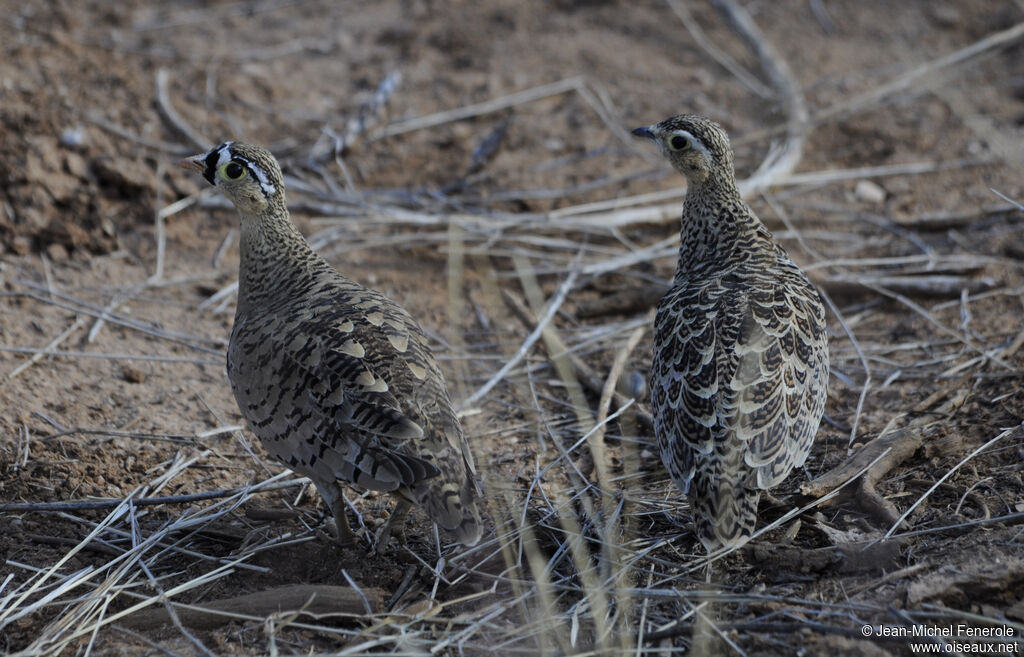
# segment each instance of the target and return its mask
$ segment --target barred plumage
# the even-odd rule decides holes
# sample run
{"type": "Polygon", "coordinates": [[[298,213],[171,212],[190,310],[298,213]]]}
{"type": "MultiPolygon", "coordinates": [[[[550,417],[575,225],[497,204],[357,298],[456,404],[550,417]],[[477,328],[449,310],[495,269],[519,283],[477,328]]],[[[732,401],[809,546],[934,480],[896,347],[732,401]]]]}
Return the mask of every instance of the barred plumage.
{"type": "Polygon", "coordinates": [[[737,191],[728,136],[717,123],[696,115],[681,115],[632,131],[656,142],[667,159],[689,182],[683,207],[678,266],[671,289],[659,303],[655,323],[654,354],[650,382],[655,428],[663,461],[676,484],[690,499],[700,540],[708,550],[744,544],[754,531],[759,493],[780,483],[793,468],[804,464],[823,414],[829,368],[824,308],[814,287],[742,199],[737,191]]]}
{"type": "Polygon", "coordinates": [[[339,542],[350,543],[355,537],[348,523],[339,482],[396,494],[398,502],[377,543],[383,546],[392,530],[400,530],[411,502],[422,506],[433,521],[453,533],[463,544],[476,544],[482,531],[475,500],[478,494],[470,452],[427,338],[415,320],[392,300],[345,277],[314,252],[291,220],[285,204],[283,179],[278,163],[265,148],[229,141],[205,153],[183,160],[181,166],[200,172],[235,204],[241,217],[241,255],[238,304],[227,355],[227,369],[233,392],[244,417],[271,455],[311,479],[336,518],[339,542]]]}

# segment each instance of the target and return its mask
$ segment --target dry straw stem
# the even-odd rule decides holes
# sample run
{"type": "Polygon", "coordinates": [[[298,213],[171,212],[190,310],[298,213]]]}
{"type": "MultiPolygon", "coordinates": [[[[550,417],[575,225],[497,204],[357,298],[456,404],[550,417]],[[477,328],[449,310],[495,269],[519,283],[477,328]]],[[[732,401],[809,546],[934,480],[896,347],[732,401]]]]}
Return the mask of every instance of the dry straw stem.
{"type": "Polygon", "coordinates": [[[4,383],[13,379],[43,358],[44,356],[55,353],[56,347],[85,324],[85,318],[79,315],[71,325],[52,340],[41,350],[36,353],[29,359],[18,366],[5,376],[4,383]]]}
{"type": "Polygon", "coordinates": [[[393,123],[377,131],[373,136],[377,138],[385,138],[483,115],[557,95],[579,90],[585,86],[584,78],[576,76],[485,101],[420,117],[405,120],[393,123]]]}
{"type": "MultiPolygon", "coordinates": [[[[549,216],[552,220],[559,219],[562,226],[621,228],[638,224],[659,224],[679,220],[679,200],[685,196],[686,187],[678,187],[667,190],[561,208],[550,212],[549,216]],[[645,204],[674,198],[677,202],[654,205],[645,204]]],[[[765,189],[772,187],[811,186],[871,178],[879,178],[896,175],[918,175],[990,164],[994,161],[991,157],[974,157],[945,161],[925,161],[807,172],[779,174],[770,183],[756,175],[737,182],[742,198],[748,198],[765,189]]],[[[770,156],[761,165],[771,162],[770,156]]]]}
{"type": "MultiPolygon", "coordinates": [[[[928,86],[939,76],[952,74],[952,69],[966,64],[982,55],[1010,46],[1024,36],[1024,21],[1004,30],[994,33],[960,49],[930,60],[860,94],[811,113],[809,121],[816,125],[831,119],[841,118],[871,108],[881,106],[891,99],[928,86]]],[[[746,134],[737,144],[761,139],[778,131],[778,128],[766,128],[746,134]]]]}
{"type": "MultiPolygon", "coordinates": [[[[567,356],[568,351],[553,322],[547,322],[541,330],[541,335],[554,368],[568,395],[579,426],[579,430],[585,433],[590,431],[595,425],[594,417],[584,397],[581,385],[567,356]]],[[[514,256],[513,261],[525,295],[534,313],[540,316],[544,306],[542,293],[531,263],[528,259],[522,256],[514,256]]]]}
{"type": "Polygon", "coordinates": [[[879,85],[864,93],[813,114],[812,121],[818,123],[883,103],[887,98],[904,93],[912,89],[933,84],[935,76],[946,72],[951,68],[962,65],[981,55],[997,49],[1007,47],[1024,37],[1024,21],[1009,28],[987,36],[970,45],[924,63],[896,77],[885,84],[879,85]]]}
{"type": "Polygon", "coordinates": [[[127,498],[118,498],[61,502],[9,503],[0,504],[0,512],[18,513],[35,512],[62,512],[116,508],[129,499],[134,506],[140,506],[190,504],[199,501],[242,495],[248,497],[257,492],[264,492],[303,485],[309,482],[305,478],[282,481],[269,481],[253,486],[174,496],[127,498]]]}
{"type": "Polygon", "coordinates": [[[536,327],[524,341],[514,356],[507,361],[488,381],[459,405],[459,410],[472,406],[492,390],[529,352],[537,341],[542,335],[544,330],[564,302],[565,298],[575,283],[576,273],[571,271],[569,275],[561,284],[555,294],[549,302],[536,327]]]}
{"type": "MultiPolygon", "coordinates": [[[[250,545],[244,553],[232,559],[214,559],[179,546],[196,531],[234,510],[250,496],[244,492],[194,513],[186,512],[148,536],[143,536],[135,515],[136,505],[130,497],[123,500],[100,523],[95,523],[89,534],[48,570],[34,570],[35,575],[0,600],[0,629],[17,620],[66,601],[64,609],[40,632],[39,638],[18,654],[28,656],[55,654],[81,638],[89,637],[92,642],[101,628],[155,604],[160,604],[177,595],[208,584],[240,567],[249,567],[243,561],[262,549],[261,545],[250,545]],[[140,574],[166,569],[161,562],[174,553],[222,562],[210,571],[172,587],[157,596],[139,596],[136,591],[140,574]],[[58,574],[69,560],[106,534],[128,539],[129,547],[99,568],[89,567],[66,576],[58,574]],[[109,614],[109,605],[119,597],[135,598],[140,601],[117,613],[109,614]],[[130,531],[117,528],[120,523],[128,523],[130,531]]],[[[204,454],[199,454],[189,458],[180,458],[153,482],[136,490],[133,495],[148,490],[158,490],[204,454]]],[[[124,541],[111,541],[108,545],[123,545],[124,541]]]]}
{"type": "Polygon", "coordinates": [[[727,70],[752,92],[761,97],[767,99],[774,98],[773,90],[759,80],[729,54],[720,48],[709,38],[690,12],[686,2],[679,0],[666,0],[667,4],[683,23],[695,42],[716,61],[727,70]]]}
{"type": "MultiPolygon", "coordinates": [[[[313,584],[297,584],[270,588],[249,594],[214,600],[198,605],[171,603],[183,625],[196,629],[211,630],[236,620],[262,621],[274,614],[298,613],[318,619],[327,617],[334,618],[352,617],[358,619],[383,611],[384,592],[375,588],[358,588],[313,584]]],[[[172,623],[167,609],[153,609],[141,611],[124,619],[121,625],[142,632],[152,632],[172,623]]]]}
{"type": "MultiPolygon", "coordinates": [[[[174,342],[205,353],[220,355],[223,351],[203,345],[215,345],[223,349],[227,340],[172,331],[163,328],[154,322],[148,322],[114,312],[112,308],[96,306],[63,292],[51,290],[52,295],[59,297],[60,301],[32,292],[0,292],[0,297],[23,298],[31,299],[40,303],[50,305],[90,316],[153,336],[167,341],[174,342]]],[[[46,289],[30,281],[15,278],[13,282],[33,290],[46,291],[46,289]]]]}
{"type": "Polygon", "coordinates": [[[166,68],[161,67],[156,71],[155,79],[157,107],[160,114],[172,129],[189,141],[199,150],[205,150],[213,143],[200,133],[182,118],[174,108],[170,101],[168,88],[169,74],[166,68]]]}
{"type": "MultiPolygon", "coordinates": [[[[579,355],[561,346],[557,353],[564,353],[569,360],[579,380],[592,394],[601,395],[604,388],[604,382],[608,379],[602,379],[598,372],[584,361],[579,355]]],[[[507,290],[502,290],[502,296],[514,313],[526,327],[534,330],[538,323],[533,314],[523,301],[507,290]]],[[[653,419],[648,411],[637,409],[635,415],[637,420],[645,430],[650,430],[653,426],[653,419]]],[[[616,390],[612,393],[612,398],[618,409],[623,408],[631,403],[630,398],[616,390]]]]}

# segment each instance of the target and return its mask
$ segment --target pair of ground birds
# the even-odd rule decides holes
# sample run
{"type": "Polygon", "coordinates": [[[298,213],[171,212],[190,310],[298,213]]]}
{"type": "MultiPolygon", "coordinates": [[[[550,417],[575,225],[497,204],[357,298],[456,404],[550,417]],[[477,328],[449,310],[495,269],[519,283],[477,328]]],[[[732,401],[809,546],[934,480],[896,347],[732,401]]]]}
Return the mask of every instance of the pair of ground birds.
{"type": "MultiPolygon", "coordinates": [[[[397,506],[378,537],[379,547],[400,527],[412,504],[420,505],[431,519],[465,545],[477,544],[482,532],[473,460],[426,336],[413,318],[393,301],[344,277],[314,252],[288,216],[280,167],[268,150],[247,144],[229,142],[180,163],[201,173],[234,203],[241,217],[241,256],[237,310],[228,350],[227,370],[241,412],[272,456],[311,479],[334,515],[340,542],[351,543],[355,537],[347,521],[341,482],[397,495],[397,506]]],[[[672,288],[658,306],[650,387],[657,435],[665,467],[693,507],[698,537],[708,550],[744,543],[754,530],[759,492],[777,484],[806,459],[823,412],[828,372],[824,309],[814,287],[738,195],[728,137],[718,124],[701,117],[683,114],[633,132],[655,141],[665,156],[689,181],[683,209],[679,262],[672,288]]]]}

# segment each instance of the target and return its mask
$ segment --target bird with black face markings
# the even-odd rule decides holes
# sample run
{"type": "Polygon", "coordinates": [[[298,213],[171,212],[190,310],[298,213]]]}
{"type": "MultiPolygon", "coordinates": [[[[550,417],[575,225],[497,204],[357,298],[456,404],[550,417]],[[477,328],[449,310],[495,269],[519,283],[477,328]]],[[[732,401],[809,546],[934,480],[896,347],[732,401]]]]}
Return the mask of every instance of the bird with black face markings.
{"type": "Polygon", "coordinates": [[[182,167],[199,172],[238,208],[241,229],[238,303],[227,355],[227,372],[241,413],[269,453],[293,470],[310,478],[333,514],[339,543],[352,544],[356,537],[348,523],[341,483],[396,494],[397,505],[378,536],[377,548],[385,546],[391,532],[399,533],[412,503],[423,507],[429,517],[465,545],[477,544],[482,532],[472,457],[460,423],[453,410],[443,378],[422,329],[406,311],[390,299],[343,276],[314,251],[291,220],[285,201],[283,177],[276,159],[263,147],[228,141],[205,153],[180,161],[182,167]]]}
{"type": "Polygon", "coordinates": [[[632,132],[654,141],[674,168],[686,177],[688,184],[683,208],[678,265],[671,288],[657,308],[650,387],[656,435],[664,464],[676,484],[691,502],[698,537],[708,551],[745,544],[754,531],[760,492],[778,485],[796,467],[804,465],[823,414],[829,370],[824,306],[813,285],[742,199],[736,186],[732,153],[726,133],[717,123],[697,115],[679,115],[632,132]]]}

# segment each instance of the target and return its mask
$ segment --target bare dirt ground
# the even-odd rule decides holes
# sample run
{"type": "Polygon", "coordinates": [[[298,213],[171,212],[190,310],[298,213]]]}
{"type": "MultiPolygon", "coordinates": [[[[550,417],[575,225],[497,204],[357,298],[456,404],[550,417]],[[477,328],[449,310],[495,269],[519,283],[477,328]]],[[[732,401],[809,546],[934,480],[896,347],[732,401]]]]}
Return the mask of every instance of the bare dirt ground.
{"type": "Polygon", "coordinates": [[[914,654],[912,631],[954,635],[921,639],[946,649],[1020,651],[1024,619],[1022,315],[1024,202],[1024,7],[1018,2],[751,2],[743,8],[763,33],[753,41],[725,17],[732,3],[587,1],[150,3],[0,2],[0,282],[0,503],[28,505],[0,512],[0,650],[16,654],[668,654],[914,654]],[[389,514],[389,498],[349,492],[367,542],[342,550],[322,535],[324,510],[316,493],[267,458],[241,424],[223,369],[238,258],[235,212],[173,163],[231,137],[267,144],[284,163],[293,217],[340,270],[403,303],[430,333],[464,418],[489,503],[491,533],[472,551],[452,546],[415,512],[404,544],[372,556],[371,532],[389,514]],[[747,200],[830,298],[832,372],[826,416],[808,465],[761,503],[764,535],[711,566],[692,533],[688,507],[659,463],[642,401],[624,408],[600,394],[619,353],[625,382],[646,376],[650,355],[650,306],[672,273],[682,180],[627,130],[685,110],[717,118],[733,135],[738,174],[745,179],[795,134],[785,129],[801,97],[810,113],[801,160],[747,200]],[[474,395],[522,346],[549,302],[562,302],[543,336],[492,390],[474,395]],[[215,606],[233,615],[191,615],[186,605],[215,606]],[[791,93],[765,69],[792,75],[791,93]],[[726,68],[700,37],[735,61],[726,68]]]}

